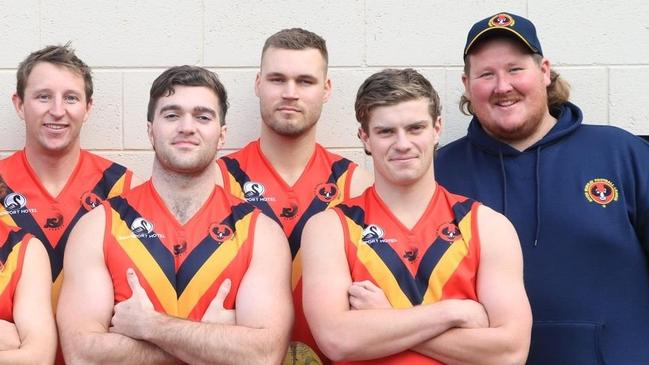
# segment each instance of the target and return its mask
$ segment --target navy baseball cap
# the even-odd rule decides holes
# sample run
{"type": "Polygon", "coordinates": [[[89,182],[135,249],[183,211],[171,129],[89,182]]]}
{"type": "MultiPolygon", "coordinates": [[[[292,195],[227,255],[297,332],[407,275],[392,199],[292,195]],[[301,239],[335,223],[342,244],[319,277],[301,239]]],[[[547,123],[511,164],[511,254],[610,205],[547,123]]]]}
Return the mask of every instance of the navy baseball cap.
{"type": "Polygon", "coordinates": [[[537,36],[535,27],[532,22],[525,18],[514,14],[502,12],[486,18],[474,24],[468,34],[466,43],[464,50],[463,57],[466,57],[471,49],[479,39],[483,38],[487,34],[491,35],[497,32],[511,37],[520,41],[524,44],[535,54],[543,55],[540,43],[537,36]]]}

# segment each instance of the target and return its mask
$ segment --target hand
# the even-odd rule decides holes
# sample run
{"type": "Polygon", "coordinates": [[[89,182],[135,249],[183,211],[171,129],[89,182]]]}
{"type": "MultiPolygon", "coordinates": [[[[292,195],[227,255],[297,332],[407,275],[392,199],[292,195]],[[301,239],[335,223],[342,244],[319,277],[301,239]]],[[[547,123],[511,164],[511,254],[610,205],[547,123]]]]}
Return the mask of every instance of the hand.
{"type": "Polygon", "coordinates": [[[353,282],[348,290],[350,307],[354,310],[381,309],[392,309],[392,306],[382,290],[369,280],[358,282],[353,282]]]}
{"type": "Polygon", "coordinates": [[[3,320],[0,320],[0,351],[11,350],[18,349],[21,345],[21,341],[16,327],[14,323],[3,320]]]}
{"type": "Polygon", "coordinates": [[[140,284],[137,275],[131,267],[126,270],[127,281],[132,291],[132,297],[115,305],[114,312],[111,322],[112,326],[109,329],[110,332],[118,333],[136,339],[144,339],[146,336],[146,331],[150,329],[152,320],[157,313],[154,308],[144,289],[140,284]]]}
{"type": "Polygon", "coordinates": [[[227,309],[224,308],[224,302],[231,289],[232,284],[230,279],[225,279],[219,288],[215,296],[206,310],[201,320],[202,322],[211,323],[216,323],[226,325],[236,325],[236,321],[235,310],[227,309]]]}

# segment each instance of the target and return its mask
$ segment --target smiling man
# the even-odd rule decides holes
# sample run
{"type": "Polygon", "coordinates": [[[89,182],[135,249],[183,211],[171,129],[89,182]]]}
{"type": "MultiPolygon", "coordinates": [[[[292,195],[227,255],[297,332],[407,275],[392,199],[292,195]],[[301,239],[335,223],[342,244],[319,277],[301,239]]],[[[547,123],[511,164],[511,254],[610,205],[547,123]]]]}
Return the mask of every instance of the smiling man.
{"type": "Polygon", "coordinates": [[[0,218],[10,225],[20,227],[41,240],[47,249],[50,261],[52,279],[54,283],[53,296],[56,303],[60,286],[64,251],[70,231],[81,216],[105,199],[129,190],[131,185],[135,185],[132,172],[121,166],[82,149],[80,145],[80,134],[82,126],[89,119],[93,105],[93,82],[90,68],[67,46],[48,46],[29,55],[18,67],[16,91],[12,98],[17,114],[25,122],[26,136],[24,149],[0,161],[0,173],[8,185],[7,197],[0,206],[0,218]]]}
{"type": "Polygon", "coordinates": [[[509,13],[499,13],[475,23],[468,33],[463,55],[465,65],[462,79],[465,90],[461,106],[473,117],[466,136],[441,149],[436,160],[439,182],[454,192],[477,199],[510,218],[520,237],[525,266],[525,283],[530,299],[534,320],[528,364],[642,364],[649,359],[649,170],[649,146],[645,141],[615,127],[582,124],[582,111],[569,101],[569,86],[552,68],[542,49],[534,26],[528,19],[509,13]]]}
{"type": "Polygon", "coordinates": [[[316,142],[316,128],[323,106],[329,99],[332,89],[331,81],[328,75],[328,54],[325,40],[316,34],[303,29],[294,28],[280,31],[268,38],[263,46],[260,69],[255,80],[255,92],[259,99],[261,118],[261,137],[237,152],[219,159],[218,163],[222,173],[219,182],[232,194],[258,207],[282,226],[288,239],[293,259],[293,272],[292,279],[296,320],[286,361],[286,365],[328,363],[316,346],[303,315],[302,298],[300,240],[304,225],[311,216],[350,197],[359,195],[372,181],[371,175],[349,160],[326,150],[316,142]]]}
{"type": "Polygon", "coordinates": [[[531,321],[530,310],[523,286],[521,254],[515,231],[507,219],[490,209],[468,198],[452,194],[436,183],[433,155],[442,127],[439,97],[427,79],[413,69],[395,70],[388,69],[372,75],[361,86],[356,97],[356,117],[361,124],[360,135],[366,150],[372,156],[376,182],[360,196],[314,216],[306,225],[303,236],[303,272],[305,313],[318,344],[325,354],[339,364],[523,364],[527,354],[531,321]]]}
{"type": "Polygon", "coordinates": [[[73,363],[165,364],[279,364],[285,354],[292,319],[290,291],[290,256],[284,234],[277,224],[251,205],[232,197],[214,183],[218,170],[214,160],[225,136],[225,117],[228,105],[226,91],[214,73],[200,67],[181,66],[168,69],[155,80],[151,89],[148,112],[148,135],[155,152],[155,156],[151,179],[128,193],[109,200],[82,218],[71,234],[65,261],[65,276],[57,318],[66,360],[73,363]]]}

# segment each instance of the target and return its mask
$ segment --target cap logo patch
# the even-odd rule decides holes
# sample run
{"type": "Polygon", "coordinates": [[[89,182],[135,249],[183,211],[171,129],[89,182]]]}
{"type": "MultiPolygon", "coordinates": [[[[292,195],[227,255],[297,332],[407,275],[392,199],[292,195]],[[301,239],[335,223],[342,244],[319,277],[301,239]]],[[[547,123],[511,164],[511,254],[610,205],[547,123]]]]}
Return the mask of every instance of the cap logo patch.
{"type": "Polygon", "coordinates": [[[490,19],[488,23],[489,27],[509,27],[513,26],[515,22],[513,18],[510,15],[503,13],[496,15],[490,19]]]}
{"type": "Polygon", "coordinates": [[[592,180],[591,180],[585,185],[584,190],[584,194],[588,202],[595,203],[600,205],[605,208],[609,204],[618,200],[618,191],[614,184],[610,180],[601,178],[597,178],[592,180]]]}

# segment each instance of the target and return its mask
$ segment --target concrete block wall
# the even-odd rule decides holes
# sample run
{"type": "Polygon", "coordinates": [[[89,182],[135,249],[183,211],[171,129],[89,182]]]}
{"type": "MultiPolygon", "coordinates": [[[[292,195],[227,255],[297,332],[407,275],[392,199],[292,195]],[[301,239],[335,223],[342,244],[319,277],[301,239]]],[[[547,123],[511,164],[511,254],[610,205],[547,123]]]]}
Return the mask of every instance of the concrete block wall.
{"type": "Polygon", "coordinates": [[[183,0],[66,0],[59,2],[44,0],[0,1],[0,158],[24,145],[24,126],[13,110],[10,98],[15,89],[15,71],[18,64],[28,53],[49,44],[60,44],[71,41],[79,56],[93,68],[96,86],[93,115],[82,131],[82,146],[127,165],[143,178],[149,177],[153,154],[146,136],[146,107],[150,82],[167,67],[182,64],[202,65],[216,71],[228,89],[231,106],[227,119],[229,130],[224,153],[238,148],[257,137],[259,130],[258,103],[252,89],[264,39],[279,29],[298,26],[314,31],[327,39],[330,55],[330,73],[334,87],[333,97],[325,107],[318,129],[318,138],[321,143],[367,166],[371,163],[364,155],[357,137],[353,106],[356,89],[367,76],[386,67],[415,67],[429,77],[443,100],[444,133],[442,144],[463,136],[469,119],[458,111],[457,103],[461,94],[462,50],[469,27],[477,20],[503,10],[526,16],[536,24],[545,54],[572,85],[572,100],[583,108],[588,123],[616,125],[637,134],[649,134],[649,92],[649,3],[633,0],[623,2],[599,0],[565,2],[556,0],[462,0],[453,2],[437,0],[405,1],[368,0],[265,1],[183,0]]]}

